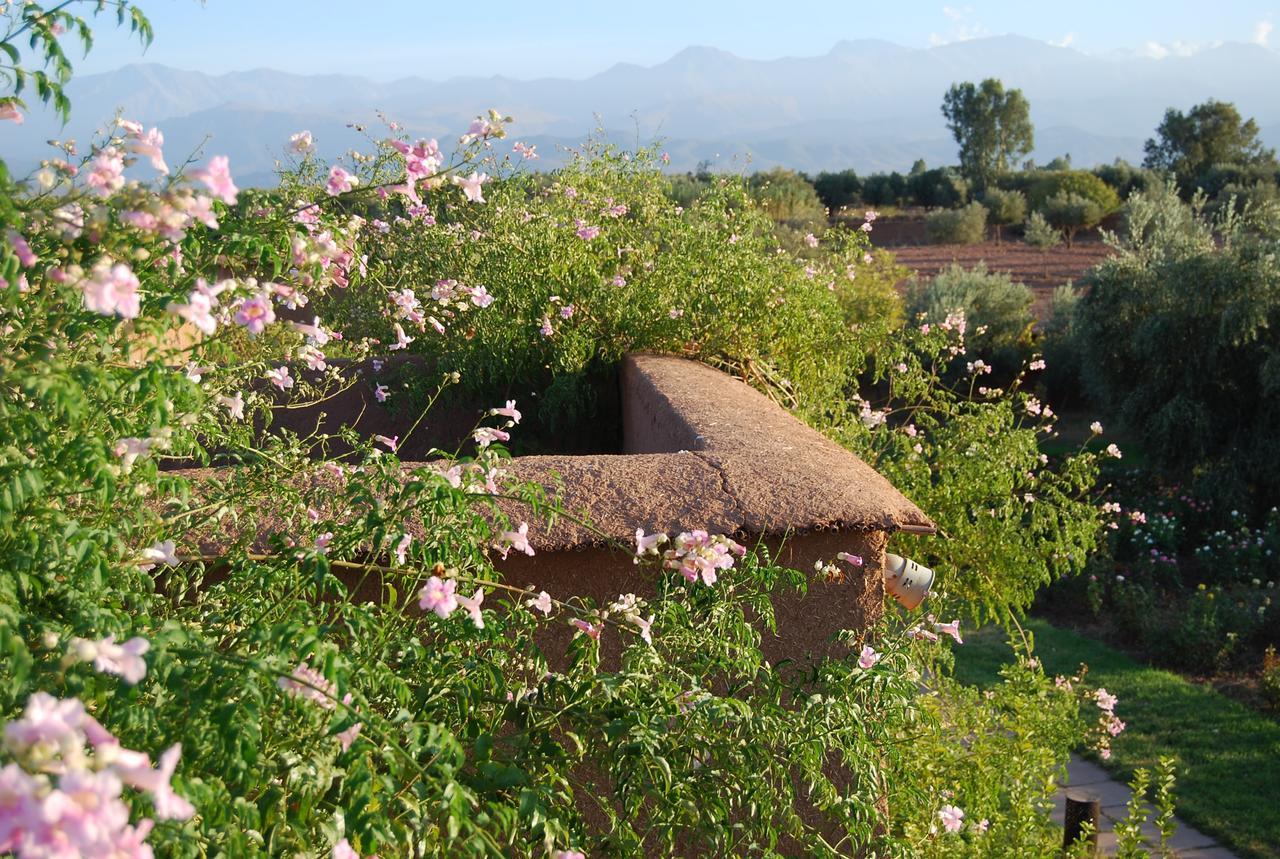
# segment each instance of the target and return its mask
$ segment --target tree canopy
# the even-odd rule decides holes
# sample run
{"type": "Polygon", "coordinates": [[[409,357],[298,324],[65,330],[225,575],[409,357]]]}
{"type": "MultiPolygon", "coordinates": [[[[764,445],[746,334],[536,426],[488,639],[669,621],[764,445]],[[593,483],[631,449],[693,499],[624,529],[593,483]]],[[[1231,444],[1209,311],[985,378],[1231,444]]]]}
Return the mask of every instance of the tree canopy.
{"type": "Polygon", "coordinates": [[[1005,90],[1001,80],[990,78],[977,85],[971,82],[953,84],[946,94],[941,109],[960,148],[959,156],[962,173],[977,187],[984,188],[997,175],[1008,170],[1012,161],[1030,153],[1034,145],[1034,132],[1029,113],[1029,103],[1019,89],[1005,90]]]}
{"type": "Polygon", "coordinates": [[[1254,119],[1243,120],[1234,104],[1211,99],[1193,107],[1186,114],[1174,108],[1168,109],[1156,131],[1157,137],[1146,140],[1144,167],[1171,171],[1182,185],[1203,175],[1214,165],[1225,164],[1272,166],[1276,164],[1275,150],[1264,148],[1258,137],[1259,129],[1254,119]]]}

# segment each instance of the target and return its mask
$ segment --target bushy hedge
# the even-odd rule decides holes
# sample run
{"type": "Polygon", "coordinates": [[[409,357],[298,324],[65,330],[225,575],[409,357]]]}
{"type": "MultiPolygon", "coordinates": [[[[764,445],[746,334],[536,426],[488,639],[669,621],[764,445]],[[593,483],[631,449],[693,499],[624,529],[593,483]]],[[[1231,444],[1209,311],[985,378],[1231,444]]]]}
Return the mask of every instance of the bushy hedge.
{"type": "Polygon", "coordinates": [[[985,241],[988,211],[980,202],[973,202],[961,208],[930,213],[926,220],[926,232],[930,242],[936,244],[976,244],[985,241]]]}

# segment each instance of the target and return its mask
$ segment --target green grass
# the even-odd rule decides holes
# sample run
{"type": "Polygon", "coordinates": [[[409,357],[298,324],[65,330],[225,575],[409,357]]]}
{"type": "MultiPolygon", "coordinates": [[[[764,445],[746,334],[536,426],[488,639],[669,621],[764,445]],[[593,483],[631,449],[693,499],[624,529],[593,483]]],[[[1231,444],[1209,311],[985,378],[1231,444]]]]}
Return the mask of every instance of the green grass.
{"type": "MultiPolygon", "coordinates": [[[[1143,665],[1102,643],[1034,619],[1025,628],[1034,635],[1037,654],[1050,674],[1071,674],[1082,663],[1089,665],[1088,682],[1119,696],[1118,714],[1129,727],[1114,743],[1109,769],[1126,781],[1137,767],[1152,767],[1161,754],[1176,759],[1178,782],[1176,793],[1178,816],[1245,856],[1280,859],[1280,725],[1207,687],[1192,684],[1172,673],[1143,665]]],[[[987,628],[966,637],[966,644],[956,649],[956,677],[964,683],[981,686],[992,684],[1001,665],[1013,658],[1001,629],[987,628]]]]}

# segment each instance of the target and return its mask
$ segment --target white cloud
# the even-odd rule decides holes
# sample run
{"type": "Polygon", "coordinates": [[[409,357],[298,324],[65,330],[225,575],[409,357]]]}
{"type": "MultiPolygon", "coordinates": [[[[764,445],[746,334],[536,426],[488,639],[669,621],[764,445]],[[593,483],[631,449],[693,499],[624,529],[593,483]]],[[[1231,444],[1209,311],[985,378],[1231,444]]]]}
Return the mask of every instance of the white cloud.
{"type": "Polygon", "coordinates": [[[991,34],[982,24],[969,20],[974,11],[972,6],[957,7],[943,6],[942,13],[951,23],[951,28],[948,33],[942,34],[931,32],[928,38],[929,44],[935,47],[961,41],[984,37],[991,34]]]}
{"type": "Polygon", "coordinates": [[[1219,41],[1209,42],[1195,42],[1178,40],[1168,43],[1161,43],[1153,41],[1148,41],[1139,49],[1138,54],[1151,59],[1163,59],[1169,57],[1188,57],[1207,49],[1218,47],[1223,43],[1219,41]]]}
{"type": "Polygon", "coordinates": [[[1056,47],[1066,48],[1072,45],[1075,39],[1075,35],[1073,32],[1069,32],[1059,40],[1050,40],[1049,44],[1056,47]]]}
{"type": "Polygon", "coordinates": [[[1254,27],[1251,41],[1255,44],[1265,47],[1268,46],[1269,39],[1274,27],[1271,21],[1267,20],[1258,21],[1254,27]]]}

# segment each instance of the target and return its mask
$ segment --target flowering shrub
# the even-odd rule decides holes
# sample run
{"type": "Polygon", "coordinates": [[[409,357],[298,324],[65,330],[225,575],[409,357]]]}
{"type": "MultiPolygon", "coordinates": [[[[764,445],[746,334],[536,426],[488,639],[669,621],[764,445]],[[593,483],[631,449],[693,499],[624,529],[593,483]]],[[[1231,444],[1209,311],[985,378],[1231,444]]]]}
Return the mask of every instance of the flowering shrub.
{"type": "MultiPolygon", "coordinates": [[[[137,855],[564,855],[690,852],[770,854],[796,844],[815,854],[953,855],[960,845],[1017,844],[1023,856],[1056,848],[1044,810],[1068,749],[1090,731],[1088,690],[1054,687],[1029,655],[987,699],[929,670],[947,662],[940,638],[961,641],[960,622],[898,622],[843,636],[850,656],[774,667],[759,652],[775,595],[804,589],[804,576],[716,534],[638,535],[628,552],[651,571],[653,595],[622,594],[605,606],[504,581],[491,559],[525,553],[555,502],[505,476],[506,448],[531,406],[509,394],[540,381],[565,404],[588,390],[578,384],[631,348],[687,353],[731,369],[877,462],[941,519],[953,540],[932,551],[948,615],[1017,612],[1041,581],[1077,569],[1096,532],[1089,454],[1050,471],[1035,449],[1052,416],[1020,392],[943,383],[944,363],[967,362],[963,316],[893,335],[884,320],[850,319],[838,293],[866,258],[865,229],[803,242],[811,257],[779,255],[770,224],[738,184],[723,182],[685,211],[669,201],[646,153],[589,152],[568,170],[535,179],[518,169],[534,149],[506,143],[508,117],[478,116],[451,151],[432,140],[402,140],[396,127],[341,164],[319,164],[305,130],[288,141],[294,162],[275,190],[240,189],[225,157],[165,153],[162,132],[120,117],[84,148],[65,141],[31,178],[0,177],[5,235],[0,308],[0,718],[7,726],[0,806],[0,850],[35,856],[47,847],[137,855]],[[471,434],[473,455],[407,465],[396,454],[409,437],[264,432],[281,408],[322,401],[354,383],[422,415],[442,389],[461,383],[499,403],[471,434]],[[413,391],[391,386],[379,356],[404,350],[432,358],[413,391]],[[509,521],[497,498],[525,502],[530,521],[509,521]],[[367,357],[373,376],[351,378],[342,368],[367,357]],[[212,477],[185,466],[224,464],[212,477]],[[980,763],[953,742],[959,729],[980,763]]],[[[51,31],[60,14],[29,3],[10,14],[51,31]]]]}

